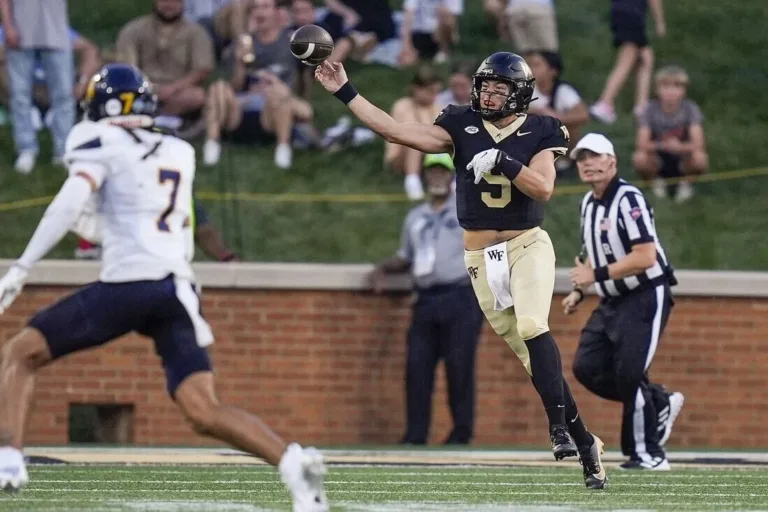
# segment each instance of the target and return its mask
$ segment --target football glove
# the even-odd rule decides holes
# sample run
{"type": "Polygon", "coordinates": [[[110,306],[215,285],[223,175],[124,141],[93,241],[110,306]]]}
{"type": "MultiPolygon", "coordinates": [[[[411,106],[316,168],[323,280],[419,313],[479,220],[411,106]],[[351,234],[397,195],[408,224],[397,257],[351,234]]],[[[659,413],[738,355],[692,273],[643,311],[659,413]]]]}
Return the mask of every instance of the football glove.
{"type": "Polygon", "coordinates": [[[18,265],[13,265],[4,276],[0,280],[0,314],[4,313],[22,291],[27,274],[27,270],[18,265]]]}
{"type": "Polygon", "coordinates": [[[474,171],[475,178],[473,183],[477,184],[482,180],[485,175],[493,170],[499,162],[504,153],[497,149],[489,149],[475,155],[472,160],[467,166],[467,170],[474,171]]]}

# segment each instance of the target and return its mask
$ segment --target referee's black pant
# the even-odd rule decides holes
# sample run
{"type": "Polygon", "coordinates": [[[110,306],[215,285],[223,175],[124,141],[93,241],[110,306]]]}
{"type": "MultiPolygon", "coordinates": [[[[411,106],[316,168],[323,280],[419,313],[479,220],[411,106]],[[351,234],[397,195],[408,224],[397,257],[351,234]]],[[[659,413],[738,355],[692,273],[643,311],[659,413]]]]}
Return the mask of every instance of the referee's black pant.
{"type": "Polygon", "coordinates": [[[406,395],[407,409],[407,428],[402,443],[426,444],[429,428],[436,366],[440,359],[444,360],[447,382],[449,404],[454,426],[446,442],[461,444],[469,443],[473,435],[475,400],[475,363],[478,341],[483,321],[483,315],[470,284],[440,286],[418,291],[407,339],[406,395]]]}
{"type": "Polygon", "coordinates": [[[623,403],[623,414],[621,444],[623,453],[634,459],[644,461],[657,457],[666,457],[659,443],[656,404],[654,400],[657,391],[649,381],[647,372],[668,319],[673,303],[668,282],[655,285],[648,285],[632,291],[621,297],[604,298],[592,314],[582,332],[573,367],[574,374],[578,381],[595,394],[603,398],[623,403]]]}

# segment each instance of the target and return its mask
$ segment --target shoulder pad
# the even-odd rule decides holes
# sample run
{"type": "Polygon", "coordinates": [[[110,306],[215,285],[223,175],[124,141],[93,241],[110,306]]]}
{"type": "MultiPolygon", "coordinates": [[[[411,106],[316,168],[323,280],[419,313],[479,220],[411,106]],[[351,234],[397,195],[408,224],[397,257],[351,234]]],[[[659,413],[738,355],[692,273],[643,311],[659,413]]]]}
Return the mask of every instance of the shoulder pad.
{"type": "Polygon", "coordinates": [[[67,136],[64,158],[65,162],[70,163],[75,160],[103,160],[117,150],[116,146],[117,138],[116,127],[90,121],[84,121],[75,125],[67,136]]]}
{"type": "Polygon", "coordinates": [[[467,112],[471,108],[468,106],[463,106],[449,105],[444,108],[441,111],[435,119],[434,123],[437,123],[448,118],[453,118],[458,116],[467,112]]]}

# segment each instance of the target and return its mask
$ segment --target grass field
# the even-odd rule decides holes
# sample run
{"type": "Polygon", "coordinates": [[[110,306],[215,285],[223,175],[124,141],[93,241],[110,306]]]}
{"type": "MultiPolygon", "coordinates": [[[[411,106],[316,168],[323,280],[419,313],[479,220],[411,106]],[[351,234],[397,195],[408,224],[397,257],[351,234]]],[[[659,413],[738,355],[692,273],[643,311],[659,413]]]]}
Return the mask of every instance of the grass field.
{"type": "MultiPolygon", "coordinates": [[[[227,240],[248,259],[266,261],[360,262],[378,260],[395,251],[402,219],[410,205],[402,199],[402,178],[382,171],[382,146],[381,142],[331,155],[299,152],[292,171],[279,171],[273,166],[271,149],[227,148],[220,167],[198,171],[198,189],[214,198],[205,201],[215,222],[221,226],[227,240]],[[357,203],[326,198],[291,200],[276,195],[283,194],[390,194],[386,197],[364,197],[357,203]],[[268,195],[235,200],[225,198],[231,193],[268,195]]],[[[704,111],[712,168],[714,172],[768,166],[768,96],[768,70],[763,51],[768,45],[768,31],[742,29],[745,21],[764,16],[764,0],[710,2],[680,0],[666,3],[669,37],[654,41],[658,64],[681,63],[690,71],[692,82],[690,93],[704,111]]],[[[699,184],[694,201],[682,207],[668,201],[653,200],[661,236],[672,262],[679,268],[761,269],[768,266],[768,242],[762,235],[762,221],[768,213],[768,202],[763,201],[761,192],[768,183],[766,176],[699,184]]],[[[608,21],[608,3],[604,0],[558,2],[559,27],[566,79],[576,84],[589,102],[597,97],[614,59],[608,21]]],[[[69,3],[73,26],[100,44],[108,45],[125,21],[149,11],[150,1],[83,0],[69,3]]],[[[48,138],[42,138],[41,164],[33,175],[22,178],[11,170],[14,152],[8,127],[0,128],[0,145],[6,170],[0,174],[0,203],[54,194],[65,177],[62,170],[45,165],[50,158],[48,138]]],[[[578,249],[575,215],[578,191],[557,195],[548,206],[545,227],[553,235],[560,265],[568,265],[578,249]]],[[[350,74],[362,93],[386,109],[404,92],[411,73],[375,66],[350,65],[350,74]]],[[[471,0],[461,21],[462,43],[457,56],[475,59],[504,48],[483,16],[480,1],[471,0]]],[[[21,252],[44,207],[9,209],[0,206],[0,222],[4,226],[0,257],[15,257],[21,252]]],[[[594,123],[588,128],[605,132],[615,141],[621,160],[628,163],[633,141],[630,82],[620,100],[621,120],[611,128],[594,123]]],[[[317,87],[313,95],[318,127],[328,127],[346,112],[342,105],[317,87]]],[[[72,239],[52,253],[57,257],[71,257],[72,239]]],[[[634,173],[624,164],[622,173],[631,179],[634,173]]],[[[572,178],[561,181],[558,186],[573,184],[572,178]]]]}
{"type": "MultiPolygon", "coordinates": [[[[768,472],[761,470],[685,469],[666,473],[625,474],[616,470],[610,472],[610,484],[603,492],[584,489],[579,469],[575,464],[569,469],[539,467],[515,468],[491,467],[407,467],[331,466],[326,482],[333,511],[440,511],[605,510],[768,510],[768,472]]],[[[288,494],[273,469],[262,466],[76,466],[39,466],[30,468],[31,483],[24,492],[13,496],[0,496],[0,511],[52,511],[59,512],[92,511],[199,512],[289,510],[288,494]]]]}

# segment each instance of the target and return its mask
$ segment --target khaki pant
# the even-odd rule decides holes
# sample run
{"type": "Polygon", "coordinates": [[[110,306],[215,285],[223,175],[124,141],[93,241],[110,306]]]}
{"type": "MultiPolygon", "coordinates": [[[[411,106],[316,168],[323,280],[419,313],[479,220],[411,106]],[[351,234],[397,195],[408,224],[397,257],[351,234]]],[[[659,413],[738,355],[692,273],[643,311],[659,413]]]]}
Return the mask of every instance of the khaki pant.
{"type": "Polygon", "coordinates": [[[518,7],[513,7],[507,11],[509,29],[518,54],[534,50],[558,52],[558,45],[557,21],[554,7],[545,5],[522,5],[518,7]]]}
{"type": "Polygon", "coordinates": [[[494,296],[488,284],[483,250],[465,251],[465,260],[480,307],[496,333],[500,335],[514,351],[531,376],[529,353],[524,341],[549,331],[548,318],[554,289],[555,271],[555,256],[553,246],[547,232],[537,227],[505,243],[510,270],[510,288],[514,301],[513,307],[500,311],[494,310],[494,296]]]}

